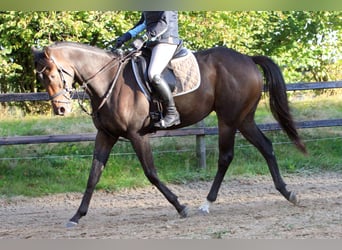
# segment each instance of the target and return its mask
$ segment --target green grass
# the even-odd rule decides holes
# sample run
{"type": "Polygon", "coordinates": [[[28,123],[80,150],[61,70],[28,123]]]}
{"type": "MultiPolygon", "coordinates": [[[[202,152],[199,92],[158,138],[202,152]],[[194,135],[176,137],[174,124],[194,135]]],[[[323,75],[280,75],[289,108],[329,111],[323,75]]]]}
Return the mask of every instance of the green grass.
{"type": "MultiPolygon", "coordinates": [[[[65,192],[84,192],[92,160],[93,142],[5,146],[0,146],[0,196],[14,196],[18,195],[35,196],[65,192]]],[[[305,157],[291,144],[282,131],[267,132],[266,136],[273,142],[275,152],[282,174],[287,173],[331,171],[342,171],[342,127],[303,129],[299,131],[307,146],[309,155],[305,157]]],[[[198,169],[195,149],[196,140],[194,136],[186,137],[175,137],[155,138],[151,139],[155,162],[161,180],[167,183],[185,183],[202,180],[213,180],[218,160],[217,136],[206,136],[207,156],[207,169],[198,169]]],[[[0,123],[0,136],[62,134],[87,133],[96,131],[90,117],[78,112],[68,117],[42,116],[2,116],[0,123]]],[[[130,144],[125,141],[119,141],[113,149],[106,168],[97,188],[107,190],[115,190],[150,185],[143,172],[130,144]]],[[[325,95],[299,99],[295,95],[290,97],[294,115],[297,121],[319,119],[340,118],[342,111],[342,95],[325,95]]],[[[235,157],[228,171],[227,177],[245,175],[249,176],[262,175],[270,175],[266,163],[258,151],[238,133],[236,137],[235,157]]],[[[264,100],[262,100],[257,111],[256,119],[258,123],[270,122],[274,121],[264,100]]],[[[216,126],[215,114],[211,114],[205,121],[206,126],[216,126]]]]}

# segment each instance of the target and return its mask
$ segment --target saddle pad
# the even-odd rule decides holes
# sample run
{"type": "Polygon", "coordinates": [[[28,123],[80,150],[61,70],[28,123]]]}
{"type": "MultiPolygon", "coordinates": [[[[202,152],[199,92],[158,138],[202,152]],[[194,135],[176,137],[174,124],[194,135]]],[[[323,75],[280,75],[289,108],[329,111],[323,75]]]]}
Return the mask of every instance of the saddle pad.
{"type": "Polygon", "coordinates": [[[175,96],[186,94],[195,90],[200,86],[200,72],[198,64],[196,59],[192,52],[188,51],[187,55],[183,57],[177,58],[171,60],[168,67],[172,70],[176,78],[176,85],[174,90],[172,94],[175,96]]]}

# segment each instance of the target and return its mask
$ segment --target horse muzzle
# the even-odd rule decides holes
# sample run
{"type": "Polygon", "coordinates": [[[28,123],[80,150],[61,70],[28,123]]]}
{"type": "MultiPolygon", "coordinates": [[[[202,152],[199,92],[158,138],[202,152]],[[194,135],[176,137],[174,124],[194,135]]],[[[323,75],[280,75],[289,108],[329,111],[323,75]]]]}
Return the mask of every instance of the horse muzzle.
{"type": "Polygon", "coordinates": [[[52,100],[52,104],[54,113],[56,115],[64,116],[70,113],[71,113],[72,109],[72,104],[70,99],[66,100],[58,100],[54,99],[56,100],[52,100]]]}

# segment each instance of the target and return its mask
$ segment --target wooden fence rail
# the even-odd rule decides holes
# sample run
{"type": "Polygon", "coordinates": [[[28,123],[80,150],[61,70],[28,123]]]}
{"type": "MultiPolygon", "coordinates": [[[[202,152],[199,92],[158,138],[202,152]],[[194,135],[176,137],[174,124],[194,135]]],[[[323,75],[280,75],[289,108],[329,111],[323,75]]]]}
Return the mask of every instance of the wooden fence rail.
{"type": "MultiPolygon", "coordinates": [[[[324,82],[306,83],[305,82],[293,83],[287,84],[287,91],[306,90],[330,89],[337,88],[342,88],[342,81],[332,81],[328,82],[324,82]]],[[[48,101],[49,97],[47,93],[45,92],[42,92],[38,93],[16,93],[4,94],[0,94],[0,103],[3,102],[9,102],[32,101],[48,101]]],[[[78,93],[81,97],[85,94],[82,92],[78,92],[78,93]]],[[[78,95],[74,95],[73,98],[76,99],[78,95]]],[[[88,98],[86,95],[84,97],[88,98]]]]}
{"type": "MultiPolygon", "coordinates": [[[[82,133],[80,134],[70,134],[48,135],[21,136],[0,137],[0,145],[36,144],[49,143],[75,142],[90,141],[94,141],[95,139],[96,133],[82,133]]],[[[196,128],[186,128],[174,130],[160,131],[150,135],[151,138],[164,137],[192,136],[218,135],[218,127],[198,127],[196,128]]],[[[308,128],[329,127],[342,126],[342,119],[331,119],[327,120],[307,121],[296,122],[297,128],[301,129],[308,128]]],[[[278,123],[269,123],[267,124],[258,124],[259,128],[264,131],[273,131],[281,129],[278,123]]]]}
{"type": "MultiPolygon", "coordinates": [[[[52,135],[26,136],[0,137],[0,145],[36,144],[47,143],[75,142],[88,141],[94,141],[96,134],[94,133],[82,133],[84,134],[52,135]]],[[[206,166],[206,153],[204,136],[209,135],[218,135],[218,127],[204,127],[199,122],[198,127],[173,130],[159,131],[157,133],[151,134],[151,138],[158,137],[190,136],[196,136],[198,163],[200,167],[205,168],[206,166]]],[[[342,81],[334,81],[332,82],[300,83],[287,84],[287,91],[295,91],[325,89],[342,88],[342,81]]],[[[48,94],[44,92],[45,93],[31,93],[9,94],[0,94],[0,102],[37,101],[45,101],[49,100],[48,94]]],[[[342,126],[342,119],[331,119],[327,120],[302,121],[296,123],[297,128],[310,128],[325,127],[342,126]]],[[[264,131],[281,130],[280,126],[276,123],[269,123],[267,124],[258,124],[259,128],[264,131]]],[[[79,92],[79,96],[83,96],[84,92],[79,92]]],[[[76,99],[77,95],[73,97],[76,99]]]]}

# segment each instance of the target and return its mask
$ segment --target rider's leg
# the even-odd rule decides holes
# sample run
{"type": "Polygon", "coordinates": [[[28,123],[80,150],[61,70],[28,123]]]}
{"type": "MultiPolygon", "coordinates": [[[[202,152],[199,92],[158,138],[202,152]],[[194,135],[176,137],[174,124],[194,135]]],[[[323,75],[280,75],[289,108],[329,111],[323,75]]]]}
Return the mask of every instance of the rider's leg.
{"type": "Polygon", "coordinates": [[[157,127],[162,127],[164,128],[179,124],[180,122],[178,111],[176,109],[172,94],[170,89],[167,83],[162,79],[161,74],[171,59],[177,49],[177,45],[164,43],[160,43],[155,46],[152,51],[151,60],[148,72],[148,75],[154,88],[158,93],[162,100],[166,106],[166,114],[164,118],[159,122],[154,125],[157,127]]]}

